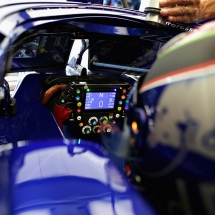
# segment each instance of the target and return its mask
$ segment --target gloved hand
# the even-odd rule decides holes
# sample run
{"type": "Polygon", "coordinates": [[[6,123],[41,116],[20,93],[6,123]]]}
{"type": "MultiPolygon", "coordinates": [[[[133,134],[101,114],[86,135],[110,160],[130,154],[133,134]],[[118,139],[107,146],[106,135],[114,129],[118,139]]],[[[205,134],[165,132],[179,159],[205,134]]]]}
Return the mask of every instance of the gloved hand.
{"type": "Polygon", "coordinates": [[[53,114],[57,123],[61,129],[62,130],[63,123],[67,120],[68,120],[72,111],[71,105],[71,95],[67,92],[70,87],[70,86],[69,82],[72,81],[70,77],[53,76],[45,79],[42,79],[41,82],[42,87],[41,98],[42,104],[46,106],[53,114]]]}

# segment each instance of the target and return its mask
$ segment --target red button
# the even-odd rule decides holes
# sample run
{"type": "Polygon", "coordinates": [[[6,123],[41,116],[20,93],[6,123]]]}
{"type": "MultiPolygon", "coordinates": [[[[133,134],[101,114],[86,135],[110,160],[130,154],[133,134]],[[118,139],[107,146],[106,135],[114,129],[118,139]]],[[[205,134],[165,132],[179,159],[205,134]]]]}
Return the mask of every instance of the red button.
{"type": "Polygon", "coordinates": [[[96,133],[100,133],[101,131],[102,130],[98,129],[97,128],[96,133]]]}
{"type": "Polygon", "coordinates": [[[77,113],[80,113],[81,111],[81,109],[77,109],[77,113]]]}
{"type": "Polygon", "coordinates": [[[126,93],[126,89],[124,89],[123,88],[122,93],[126,93]]]}

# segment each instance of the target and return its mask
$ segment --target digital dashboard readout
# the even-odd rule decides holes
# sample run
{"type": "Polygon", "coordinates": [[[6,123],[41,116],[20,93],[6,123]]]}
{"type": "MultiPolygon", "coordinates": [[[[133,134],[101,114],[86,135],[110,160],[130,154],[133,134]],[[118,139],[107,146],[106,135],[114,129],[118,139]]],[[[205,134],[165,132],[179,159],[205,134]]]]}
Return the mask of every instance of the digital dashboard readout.
{"type": "Polygon", "coordinates": [[[114,107],[115,100],[116,96],[116,92],[88,92],[87,94],[86,92],[85,109],[85,110],[89,110],[104,109],[113,109],[114,107]]]}

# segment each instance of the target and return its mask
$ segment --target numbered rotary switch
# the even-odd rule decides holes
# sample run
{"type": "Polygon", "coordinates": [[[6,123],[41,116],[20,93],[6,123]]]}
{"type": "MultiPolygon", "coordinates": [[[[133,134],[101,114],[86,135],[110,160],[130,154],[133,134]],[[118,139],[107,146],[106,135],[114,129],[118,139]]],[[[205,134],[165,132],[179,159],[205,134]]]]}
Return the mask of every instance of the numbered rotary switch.
{"type": "Polygon", "coordinates": [[[108,133],[111,132],[112,128],[113,127],[109,124],[108,124],[103,127],[103,131],[108,133]]]}
{"type": "Polygon", "coordinates": [[[90,134],[92,129],[91,128],[89,125],[87,125],[82,128],[82,133],[85,134],[90,134]]]}
{"type": "Polygon", "coordinates": [[[100,127],[98,125],[93,127],[93,132],[99,134],[101,131],[100,127]]]}
{"type": "Polygon", "coordinates": [[[93,126],[97,125],[98,123],[98,118],[94,116],[92,117],[90,117],[88,121],[89,124],[93,126]]]}
{"type": "Polygon", "coordinates": [[[102,116],[99,118],[99,122],[100,122],[105,125],[106,124],[108,123],[108,117],[106,116],[102,116]]]}

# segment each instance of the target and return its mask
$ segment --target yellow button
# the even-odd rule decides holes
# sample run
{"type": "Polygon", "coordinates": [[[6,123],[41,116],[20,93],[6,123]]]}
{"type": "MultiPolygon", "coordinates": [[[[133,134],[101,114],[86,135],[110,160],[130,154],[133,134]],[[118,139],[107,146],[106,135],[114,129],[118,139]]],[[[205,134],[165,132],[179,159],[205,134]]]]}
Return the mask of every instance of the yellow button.
{"type": "Polygon", "coordinates": [[[117,108],[119,112],[120,111],[123,109],[120,107],[117,108]]]}
{"type": "Polygon", "coordinates": [[[81,101],[80,103],[79,101],[77,104],[78,107],[81,107],[82,105],[81,101]]]}

